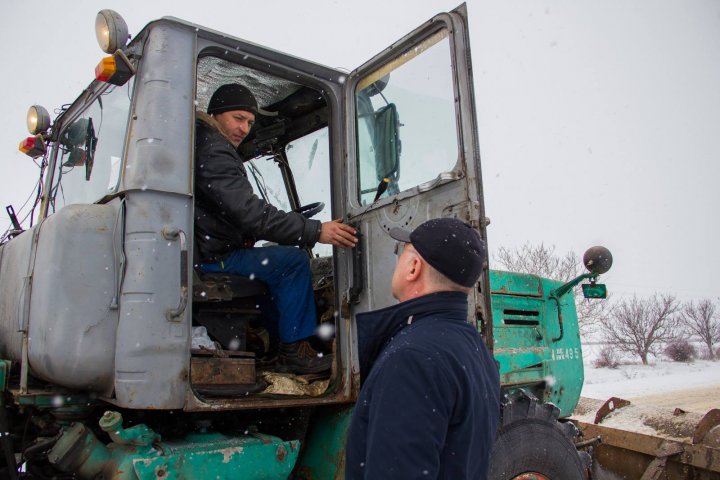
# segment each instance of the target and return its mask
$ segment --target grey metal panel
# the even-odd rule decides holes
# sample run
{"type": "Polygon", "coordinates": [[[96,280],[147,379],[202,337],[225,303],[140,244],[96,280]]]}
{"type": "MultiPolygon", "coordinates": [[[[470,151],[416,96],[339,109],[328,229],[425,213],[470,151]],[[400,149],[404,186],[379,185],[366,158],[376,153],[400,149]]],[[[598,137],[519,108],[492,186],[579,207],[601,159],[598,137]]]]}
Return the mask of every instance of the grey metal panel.
{"type": "Polygon", "coordinates": [[[118,250],[113,248],[114,234],[120,227],[120,201],[105,205],[69,205],[46,219],[40,226],[32,285],[28,331],[29,361],[32,372],[37,376],[61,386],[105,392],[112,386],[115,334],[118,318],[118,310],[110,308],[116,293],[118,273],[118,250]]]}
{"type": "MultiPolygon", "coordinates": [[[[117,332],[116,355],[115,402],[120,406],[130,408],[176,409],[183,408],[188,379],[190,339],[190,316],[188,307],[176,318],[168,317],[168,312],[179,307],[181,296],[181,242],[179,238],[168,239],[163,236],[163,229],[178,229],[191,236],[192,200],[186,196],[146,190],[130,192],[126,198],[125,252],[126,266],[121,296],[120,319],[117,332]]],[[[182,274],[189,275],[187,268],[182,274]]]]}
{"type": "Polygon", "coordinates": [[[22,342],[21,323],[26,323],[21,314],[24,310],[25,298],[29,293],[28,278],[28,270],[32,248],[33,234],[37,226],[20,235],[4,245],[0,247],[0,278],[2,278],[2,286],[0,290],[0,358],[19,361],[21,357],[22,342]]]}
{"type": "Polygon", "coordinates": [[[134,111],[131,119],[124,174],[121,189],[155,190],[190,194],[191,186],[194,109],[194,54],[195,34],[180,26],[164,22],[158,22],[150,29],[143,52],[143,60],[136,75],[134,111]]]}

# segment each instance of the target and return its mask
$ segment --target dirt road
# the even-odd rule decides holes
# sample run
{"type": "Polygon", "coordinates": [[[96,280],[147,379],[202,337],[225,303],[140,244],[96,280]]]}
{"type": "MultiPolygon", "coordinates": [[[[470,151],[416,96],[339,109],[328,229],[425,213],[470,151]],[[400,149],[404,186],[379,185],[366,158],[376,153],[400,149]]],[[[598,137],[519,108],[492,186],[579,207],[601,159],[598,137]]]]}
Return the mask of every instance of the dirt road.
{"type": "Polygon", "coordinates": [[[694,412],[704,414],[709,410],[713,408],[720,408],[720,385],[701,388],[696,388],[658,394],[626,398],[636,405],[651,405],[669,409],[680,408],[686,411],[694,412]]]}

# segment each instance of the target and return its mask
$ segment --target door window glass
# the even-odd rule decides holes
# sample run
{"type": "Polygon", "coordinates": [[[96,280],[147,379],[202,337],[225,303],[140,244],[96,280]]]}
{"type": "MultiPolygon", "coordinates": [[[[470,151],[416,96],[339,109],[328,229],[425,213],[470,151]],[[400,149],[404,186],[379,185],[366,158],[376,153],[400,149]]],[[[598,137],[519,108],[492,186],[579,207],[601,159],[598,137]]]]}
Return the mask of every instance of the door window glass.
{"type": "Polygon", "coordinates": [[[435,179],[442,173],[453,169],[459,159],[451,52],[447,30],[441,30],[362,78],[356,88],[356,124],[358,140],[358,181],[359,197],[362,204],[372,203],[375,199],[395,194],[435,179]]]}

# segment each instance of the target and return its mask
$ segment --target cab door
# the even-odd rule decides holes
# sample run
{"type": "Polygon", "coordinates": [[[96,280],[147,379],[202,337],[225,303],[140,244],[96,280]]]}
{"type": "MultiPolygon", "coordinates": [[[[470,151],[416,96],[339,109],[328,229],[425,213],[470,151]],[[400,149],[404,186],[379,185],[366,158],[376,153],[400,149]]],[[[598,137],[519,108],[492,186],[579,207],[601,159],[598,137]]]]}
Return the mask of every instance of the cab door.
{"type": "MultiPolygon", "coordinates": [[[[456,217],[472,225],[486,239],[486,222],[484,211],[466,8],[464,4],[451,12],[439,14],[350,74],[345,85],[347,147],[346,184],[349,206],[346,218],[361,232],[361,241],[353,257],[347,294],[354,312],[373,310],[395,304],[391,290],[391,278],[398,256],[398,246],[388,233],[394,226],[411,230],[428,219],[442,217],[456,217]]],[[[487,265],[475,293],[471,296],[470,321],[490,326],[489,291],[487,265]]]]}

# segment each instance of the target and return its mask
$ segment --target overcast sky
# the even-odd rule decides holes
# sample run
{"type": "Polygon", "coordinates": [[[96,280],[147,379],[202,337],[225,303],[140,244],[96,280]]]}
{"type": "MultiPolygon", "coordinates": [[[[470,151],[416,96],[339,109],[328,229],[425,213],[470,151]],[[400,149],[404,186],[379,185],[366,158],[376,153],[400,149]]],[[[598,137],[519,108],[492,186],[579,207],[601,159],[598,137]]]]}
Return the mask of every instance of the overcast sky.
{"type": "MultiPolygon", "coordinates": [[[[486,208],[492,222],[488,231],[491,252],[501,246],[513,248],[524,243],[555,245],[559,252],[573,251],[580,255],[588,246],[603,244],[612,250],[616,264],[604,278],[611,292],[622,295],[672,293],[684,300],[720,297],[718,242],[720,159],[720,4],[717,0],[489,1],[470,0],[468,5],[486,208]]],[[[5,108],[0,131],[0,228],[9,224],[4,206],[11,204],[18,211],[36,185],[38,169],[16,146],[26,136],[25,117],[29,105],[39,103],[51,111],[74,100],[93,78],[94,68],[103,55],[94,37],[94,17],[101,8],[113,8],[125,17],[132,35],[150,21],[168,14],[333,67],[351,70],[435,14],[455,7],[459,0],[265,1],[102,1],[2,0],[0,11],[1,64],[0,87],[5,108]]]]}

